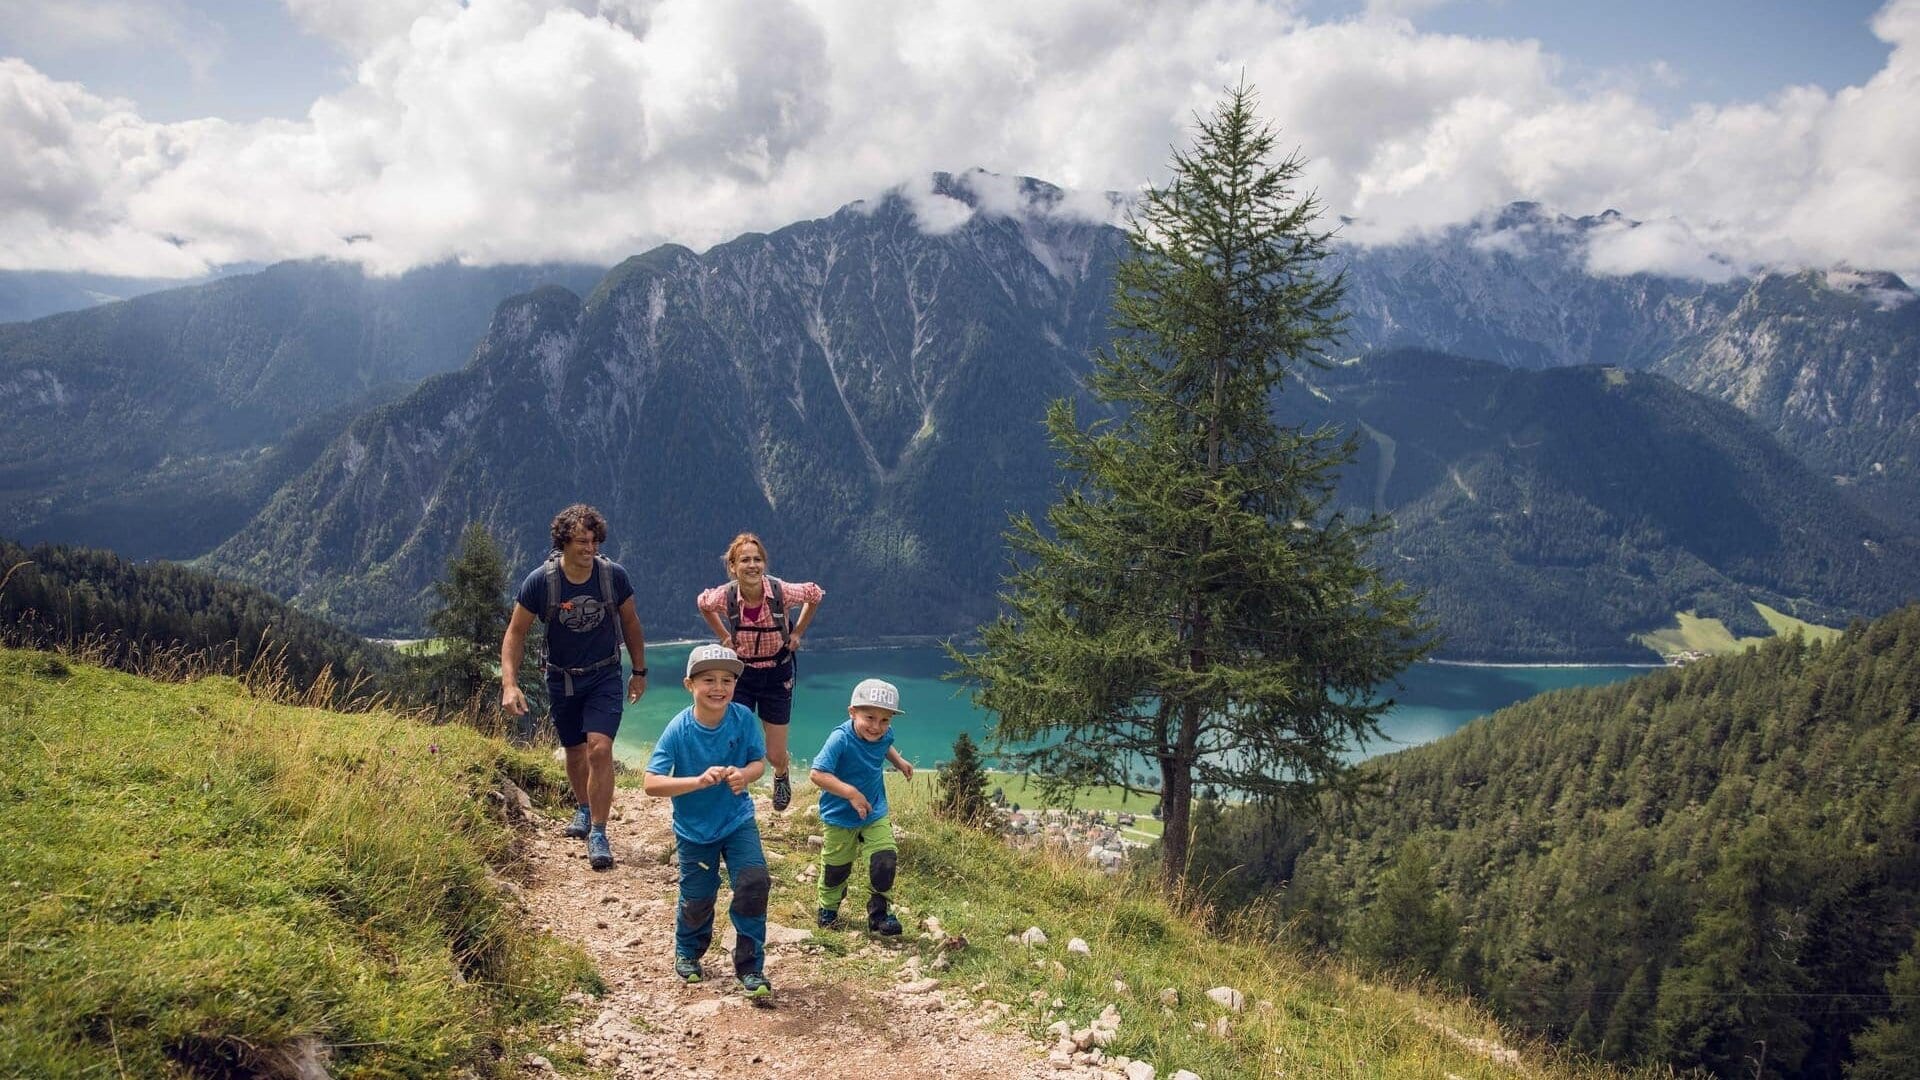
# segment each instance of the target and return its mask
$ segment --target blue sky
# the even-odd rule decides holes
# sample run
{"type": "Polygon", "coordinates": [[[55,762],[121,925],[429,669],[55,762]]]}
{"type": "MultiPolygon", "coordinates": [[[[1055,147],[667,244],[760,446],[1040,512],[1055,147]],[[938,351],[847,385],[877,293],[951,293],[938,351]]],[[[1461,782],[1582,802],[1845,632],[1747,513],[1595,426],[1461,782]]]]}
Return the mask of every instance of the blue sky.
{"type": "Polygon", "coordinates": [[[1157,180],[1191,118],[1242,72],[1261,91],[1263,111],[1302,149],[1313,185],[1360,242],[1383,242],[1464,221],[1522,197],[1577,215],[1613,207],[1652,226],[1604,265],[1681,271],[1725,265],[1870,265],[1920,271],[1920,135],[1920,1],[1539,3],[1522,0],[1050,0],[430,0],[0,0],[0,267],[188,275],[224,263],[326,255],[389,271],[438,260],[616,259],[666,240],[701,246],[812,215],[899,184],[928,204],[928,221],[951,222],[924,181],[935,169],[1039,176],[1092,196],[1157,180]]]}

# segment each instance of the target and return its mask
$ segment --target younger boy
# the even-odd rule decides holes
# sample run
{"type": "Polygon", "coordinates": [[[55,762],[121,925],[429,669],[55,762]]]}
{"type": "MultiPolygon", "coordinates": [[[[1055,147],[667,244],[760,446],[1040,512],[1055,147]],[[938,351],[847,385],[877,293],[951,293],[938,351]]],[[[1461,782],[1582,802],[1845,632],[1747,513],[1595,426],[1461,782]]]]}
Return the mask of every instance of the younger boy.
{"type": "Polygon", "coordinates": [[[820,791],[819,805],[825,833],[818,898],[817,923],[824,928],[838,924],[838,910],[857,857],[868,860],[871,892],[867,905],[867,928],[883,935],[900,935],[903,927],[889,909],[889,896],[896,874],[897,849],[888,810],[883,768],[889,762],[909,780],[914,769],[892,746],[891,721],[901,712],[897,687],[878,679],[866,679],[853,688],[847,721],[831,733],[813,763],[809,778],[820,791]]]}
{"type": "Polygon", "coordinates": [[[733,892],[729,915],[737,935],[732,964],[746,996],[757,1004],[770,1003],[772,990],[763,972],[770,881],[748,787],[764,773],[765,743],[755,714],[730,700],[743,665],[731,648],[703,644],[689,653],[684,683],[694,702],[667,724],[645,769],[644,792],[651,797],[671,797],[680,875],[676,924],[675,973],[690,985],[704,978],[700,962],[712,940],[721,861],[727,865],[733,892]]]}

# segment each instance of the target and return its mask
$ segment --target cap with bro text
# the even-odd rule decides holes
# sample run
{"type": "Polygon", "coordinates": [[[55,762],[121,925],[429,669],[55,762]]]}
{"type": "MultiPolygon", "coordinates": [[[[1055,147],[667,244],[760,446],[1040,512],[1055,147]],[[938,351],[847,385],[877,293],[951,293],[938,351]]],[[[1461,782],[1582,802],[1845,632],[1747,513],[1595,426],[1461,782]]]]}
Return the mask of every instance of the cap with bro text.
{"type": "Polygon", "coordinates": [[[883,709],[897,714],[905,712],[900,706],[899,690],[892,684],[881,679],[866,679],[856,685],[851,695],[850,708],[871,707],[883,709]]]}
{"type": "Polygon", "coordinates": [[[738,676],[742,671],[744,666],[733,649],[717,644],[708,644],[695,647],[689,652],[686,670],[686,677],[691,678],[700,672],[718,669],[727,671],[738,676]]]}

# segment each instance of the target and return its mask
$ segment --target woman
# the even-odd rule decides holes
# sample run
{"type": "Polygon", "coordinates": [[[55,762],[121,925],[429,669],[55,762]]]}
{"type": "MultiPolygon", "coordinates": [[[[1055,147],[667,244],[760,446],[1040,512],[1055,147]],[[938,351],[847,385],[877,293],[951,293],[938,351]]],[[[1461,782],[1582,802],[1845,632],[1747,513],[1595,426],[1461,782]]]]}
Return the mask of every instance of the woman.
{"type": "Polygon", "coordinates": [[[755,534],[742,532],[729,545],[724,557],[730,581],[700,593],[696,605],[721,644],[734,650],[745,665],[732,699],[758,714],[767,743],[767,759],[774,772],[773,809],[785,810],[791,801],[788,736],[795,672],[794,656],[825,592],[813,582],[790,583],[768,575],[766,547],[755,534]],[[797,606],[801,609],[796,619],[792,609],[797,606]]]}

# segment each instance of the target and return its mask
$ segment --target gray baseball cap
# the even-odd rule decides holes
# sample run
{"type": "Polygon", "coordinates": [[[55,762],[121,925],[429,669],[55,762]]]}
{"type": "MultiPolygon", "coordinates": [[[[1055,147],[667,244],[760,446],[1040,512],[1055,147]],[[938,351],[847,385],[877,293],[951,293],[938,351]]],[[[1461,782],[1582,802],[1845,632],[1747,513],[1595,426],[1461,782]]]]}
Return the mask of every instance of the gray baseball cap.
{"type": "Polygon", "coordinates": [[[744,666],[733,649],[717,644],[708,644],[695,647],[689,652],[685,677],[691,678],[698,673],[709,670],[725,670],[739,676],[744,666]]]}
{"type": "Polygon", "coordinates": [[[879,679],[866,679],[856,685],[851,696],[850,707],[873,707],[887,710],[897,714],[905,713],[900,706],[900,696],[897,687],[890,683],[879,679]]]}

